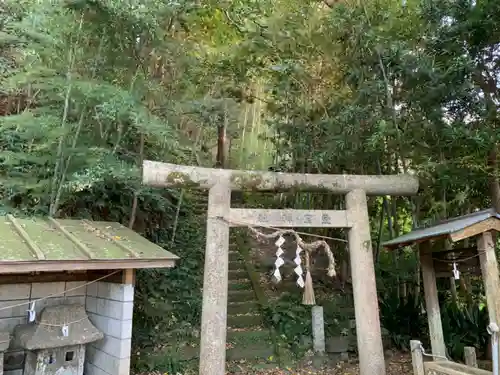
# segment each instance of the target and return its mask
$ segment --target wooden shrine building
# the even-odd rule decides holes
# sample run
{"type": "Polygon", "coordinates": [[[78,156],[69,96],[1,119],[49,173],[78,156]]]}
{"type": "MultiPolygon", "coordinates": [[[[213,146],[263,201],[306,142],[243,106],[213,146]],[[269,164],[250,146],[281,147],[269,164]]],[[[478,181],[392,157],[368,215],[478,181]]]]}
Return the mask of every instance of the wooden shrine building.
{"type": "Polygon", "coordinates": [[[429,226],[415,229],[411,232],[383,244],[385,248],[393,250],[407,246],[416,245],[420,255],[425,301],[428,320],[432,351],[433,355],[445,357],[446,353],[438,296],[436,277],[454,277],[454,268],[463,273],[474,273],[480,269],[485,287],[490,322],[500,323],[500,282],[493,231],[500,232],[500,215],[492,209],[487,209],[451,219],[429,226]]]}

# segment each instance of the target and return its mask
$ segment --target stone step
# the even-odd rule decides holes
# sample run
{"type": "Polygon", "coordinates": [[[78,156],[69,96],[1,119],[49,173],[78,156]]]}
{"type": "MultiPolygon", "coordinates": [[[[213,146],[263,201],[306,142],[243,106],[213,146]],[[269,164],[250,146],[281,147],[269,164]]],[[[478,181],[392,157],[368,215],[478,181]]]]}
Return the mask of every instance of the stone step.
{"type": "Polygon", "coordinates": [[[178,349],[172,348],[167,351],[174,353],[175,353],[175,357],[176,357],[181,360],[186,361],[194,360],[199,358],[199,347],[183,346],[184,347],[176,348],[178,349]]]}
{"type": "Polygon", "coordinates": [[[229,270],[229,274],[228,276],[229,280],[237,280],[244,279],[248,278],[248,274],[246,270],[229,270]]]}
{"type": "Polygon", "coordinates": [[[354,307],[342,306],[343,307],[335,306],[337,307],[331,309],[330,312],[332,316],[339,317],[345,320],[346,319],[354,319],[355,315],[355,312],[354,307]]]}
{"type": "Polygon", "coordinates": [[[238,330],[234,331],[229,329],[227,333],[227,342],[235,346],[246,346],[250,344],[258,343],[260,344],[267,343],[271,343],[271,337],[269,331],[265,329],[257,330],[238,330]]]}
{"type": "MultiPolygon", "coordinates": [[[[226,358],[232,361],[239,360],[266,359],[274,355],[274,349],[272,343],[262,342],[258,342],[244,347],[238,346],[231,347],[226,350],[226,358]]],[[[175,355],[178,358],[182,360],[193,360],[199,358],[199,347],[192,347],[186,346],[176,350],[171,348],[171,350],[175,355]]]]}
{"type": "MultiPolygon", "coordinates": [[[[271,340],[263,336],[261,340],[251,341],[232,342],[227,345],[226,355],[227,361],[238,361],[243,360],[254,361],[265,360],[260,364],[253,364],[252,368],[267,368],[271,369],[276,368],[276,363],[272,363],[275,357],[274,347],[271,340]]],[[[173,356],[181,360],[189,361],[198,359],[200,350],[198,346],[196,347],[185,346],[180,348],[176,347],[165,349],[165,352],[159,354],[165,356],[166,353],[170,353],[166,356],[173,356]]],[[[331,365],[340,361],[348,361],[348,353],[326,353],[322,356],[307,357],[308,362],[312,361],[317,367],[327,364],[331,365]]],[[[478,361],[481,368],[491,371],[491,362],[483,361],[478,361]]],[[[281,353],[282,361],[285,353],[281,353]]]]}
{"type": "Polygon", "coordinates": [[[256,301],[256,297],[254,291],[252,290],[248,290],[250,291],[229,291],[228,300],[229,304],[236,302],[236,303],[241,302],[245,302],[256,301]]]}
{"type": "Polygon", "coordinates": [[[229,283],[228,287],[230,291],[236,291],[253,290],[252,284],[251,284],[250,280],[246,279],[247,280],[242,279],[244,280],[229,281],[229,283]]]}
{"type": "Polygon", "coordinates": [[[247,328],[259,326],[263,323],[262,317],[256,314],[254,315],[231,315],[227,317],[227,323],[228,327],[233,328],[247,328]]]}
{"type": "Polygon", "coordinates": [[[254,346],[242,348],[235,347],[227,350],[226,355],[227,360],[232,361],[244,360],[267,359],[274,356],[274,348],[272,344],[267,345],[255,344],[254,346]]]}
{"type": "Polygon", "coordinates": [[[229,303],[228,306],[228,315],[246,314],[249,313],[259,312],[259,306],[257,302],[242,302],[240,303],[229,303]]]}
{"type": "Polygon", "coordinates": [[[278,283],[274,284],[274,287],[278,289],[284,289],[288,290],[293,289],[301,290],[303,289],[298,286],[296,279],[296,276],[294,275],[295,277],[289,278],[283,280],[278,283]]]}
{"type": "Polygon", "coordinates": [[[246,271],[245,263],[242,261],[229,261],[229,270],[233,270],[234,271],[238,270],[242,270],[246,271]]]}
{"type": "MultiPolygon", "coordinates": [[[[246,366],[251,366],[252,371],[259,374],[264,373],[271,373],[275,374],[279,366],[278,362],[276,362],[276,356],[274,356],[270,359],[274,359],[274,362],[269,360],[271,357],[261,358],[255,358],[248,363],[252,363],[246,366]]],[[[235,360],[236,361],[229,361],[226,365],[226,370],[228,374],[237,374],[242,371],[241,364],[239,363],[243,360],[235,360]]],[[[291,363],[290,368],[292,367],[293,363],[291,363]]],[[[288,375],[292,372],[287,372],[288,375]]]]}
{"type": "Polygon", "coordinates": [[[326,352],[331,353],[343,353],[348,351],[352,337],[346,336],[335,336],[333,337],[327,337],[325,341],[326,352]]]}
{"type": "Polygon", "coordinates": [[[241,261],[241,256],[239,252],[235,251],[230,251],[229,254],[229,260],[230,262],[237,261],[235,262],[241,261]]]}

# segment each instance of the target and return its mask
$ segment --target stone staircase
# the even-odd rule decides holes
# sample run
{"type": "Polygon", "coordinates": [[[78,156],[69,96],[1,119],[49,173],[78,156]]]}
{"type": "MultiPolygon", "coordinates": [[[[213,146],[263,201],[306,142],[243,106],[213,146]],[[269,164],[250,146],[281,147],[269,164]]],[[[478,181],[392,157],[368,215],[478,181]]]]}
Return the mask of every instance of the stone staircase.
{"type": "Polygon", "coordinates": [[[240,254],[237,250],[236,244],[231,240],[229,256],[228,310],[227,323],[228,327],[227,336],[227,359],[231,361],[240,360],[267,359],[273,356],[274,350],[268,330],[263,327],[263,321],[255,293],[243,260],[240,254]]]}
{"type": "MultiPolygon", "coordinates": [[[[229,261],[228,294],[226,357],[227,361],[253,360],[262,361],[274,356],[274,348],[270,335],[269,330],[263,327],[263,321],[255,293],[243,260],[240,254],[234,232],[232,232],[230,238],[229,261]]],[[[198,198],[192,209],[205,216],[208,204],[208,193],[198,193],[198,198]]],[[[199,347],[188,347],[183,349],[180,356],[184,360],[191,360],[199,358],[199,347]]]]}
{"type": "Polygon", "coordinates": [[[229,254],[228,307],[228,328],[234,329],[258,327],[262,325],[262,319],[259,312],[259,308],[255,294],[244,263],[235,247],[232,245],[229,254]]]}
{"type": "MultiPolygon", "coordinates": [[[[234,364],[242,360],[267,364],[274,358],[274,348],[269,331],[263,325],[263,321],[255,293],[243,260],[237,248],[233,237],[230,242],[229,261],[228,298],[226,352],[226,360],[234,364]]],[[[199,360],[199,346],[185,346],[181,348],[173,348],[176,352],[175,356],[184,361],[199,360]]]]}

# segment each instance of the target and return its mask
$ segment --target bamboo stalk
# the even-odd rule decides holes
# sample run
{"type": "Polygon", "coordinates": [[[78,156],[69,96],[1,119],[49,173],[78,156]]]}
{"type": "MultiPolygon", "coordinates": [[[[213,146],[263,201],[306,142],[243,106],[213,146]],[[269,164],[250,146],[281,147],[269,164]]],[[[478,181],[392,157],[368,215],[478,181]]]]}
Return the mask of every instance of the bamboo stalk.
{"type": "MultiPolygon", "coordinates": [[[[63,114],[61,122],[61,128],[63,131],[59,139],[56,157],[56,163],[54,169],[54,174],[52,179],[51,192],[51,197],[49,211],[49,216],[54,216],[57,210],[56,199],[58,188],[58,182],[62,172],[60,171],[63,157],[63,148],[66,137],[66,125],[68,117],[70,104],[70,100],[72,88],[72,73],[75,57],[75,46],[68,51],[68,58],[69,64],[66,76],[67,82],[68,84],[65,96],[63,114]]],[[[83,14],[80,19],[78,34],[78,38],[82,29],[83,21],[83,14]]]]}

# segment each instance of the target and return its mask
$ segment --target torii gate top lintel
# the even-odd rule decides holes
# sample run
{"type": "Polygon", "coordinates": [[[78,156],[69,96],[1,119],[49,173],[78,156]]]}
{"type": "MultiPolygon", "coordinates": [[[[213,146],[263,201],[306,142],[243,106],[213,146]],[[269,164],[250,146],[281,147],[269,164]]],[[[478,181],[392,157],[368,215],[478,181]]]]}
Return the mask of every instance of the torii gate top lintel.
{"type": "Polygon", "coordinates": [[[338,194],[346,194],[352,190],[361,189],[368,195],[393,195],[402,196],[415,195],[418,190],[418,180],[416,176],[408,175],[336,175],[314,174],[285,173],[261,171],[253,171],[205,168],[203,167],[179,165],[145,160],[143,164],[143,183],[150,186],[163,187],[193,187],[208,189],[220,183],[229,184],[231,190],[236,191],[248,190],[263,191],[280,191],[298,188],[304,191],[328,191],[338,194]]]}

